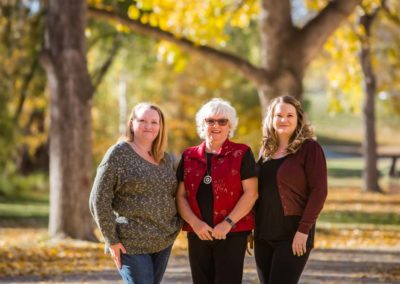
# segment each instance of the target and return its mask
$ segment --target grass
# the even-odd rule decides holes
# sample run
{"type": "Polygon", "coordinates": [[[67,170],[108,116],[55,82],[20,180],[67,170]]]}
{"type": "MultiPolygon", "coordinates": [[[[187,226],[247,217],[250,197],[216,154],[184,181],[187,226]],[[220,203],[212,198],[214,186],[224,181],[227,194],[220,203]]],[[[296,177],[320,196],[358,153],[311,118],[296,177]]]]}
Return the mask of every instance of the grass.
{"type": "MultiPolygon", "coordinates": [[[[316,131],[319,140],[322,144],[331,145],[360,145],[363,138],[363,122],[361,114],[353,114],[348,112],[336,113],[329,113],[328,110],[329,98],[324,94],[306,94],[306,98],[310,103],[310,107],[308,111],[309,118],[316,131]]],[[[399,146],[400,136],[400,116],[390,115],[381,103],[377,100],[376,109],[376,134],[377,140],[380,145],[395,145],[399,146]]]]}
{"type": "MultiPolygon", "coordinates": [[[[364,166],[364,161],[362,157],[353,157],[351,158],[337,158],[327,159],[328,173],[328,182],[330,187],[337,188],[362,188],[362,174],[364,166]]],[[[388,174],[390,168],[391,160],[387,158],[382,158],[378,160],[378,164],[379,182],[383,189],[389,191],[389,183],[399,183],[398,178],[393,178],[389,179],[388,174]]]]}
{"type": "Polygon", "coordinates": [[[47,176],[42,174],[34,174],[27,176],[20,176],[0,177],[0,227],[34,227],[34,228],[47,226],[49,213],[49,200],[47,176]]]}
{"type": "Polygon", "coordinates": [[[40,203],[36,202],[30,203],[27,201],[20,203],[21,202],[4,203],[0,203],[0,216],[3,218],[47,218],[49,213],[49,207],[47,203],[40,203]]]}
{"type": "Polygon", "coordinates": [[[319,221],[327,223],[355,224],[360,224],[383,225],[393,225],[400,226],[400,215],[396,213],[384,212],[385,213],[371,212],[372,213],[366,212],[361,212],[349,210],[344,211],[331,212],[323,212],[320,216],[319,221]]]}

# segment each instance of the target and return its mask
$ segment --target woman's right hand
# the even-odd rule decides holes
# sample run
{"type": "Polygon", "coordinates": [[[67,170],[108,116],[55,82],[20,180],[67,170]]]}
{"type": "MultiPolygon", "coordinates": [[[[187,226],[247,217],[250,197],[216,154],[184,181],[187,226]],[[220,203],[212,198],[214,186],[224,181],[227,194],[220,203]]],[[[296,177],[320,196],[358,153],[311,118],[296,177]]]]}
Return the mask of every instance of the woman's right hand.
{"type": "Polygon", "coordinates": [[[208,224],[201,220],[197,220],[193,225],[192,227],[197,236],[202,240],[213,240],[212,233],[213,230],[208,224]]]}
{"type": "Polygon", "coordinates": [[[121,258],[121,252],[126,254],[126,250],[122,244],[123,243],[118,243],[110,246],[110,253],[118,269],[121,269],[122,265],[121,258]]]}

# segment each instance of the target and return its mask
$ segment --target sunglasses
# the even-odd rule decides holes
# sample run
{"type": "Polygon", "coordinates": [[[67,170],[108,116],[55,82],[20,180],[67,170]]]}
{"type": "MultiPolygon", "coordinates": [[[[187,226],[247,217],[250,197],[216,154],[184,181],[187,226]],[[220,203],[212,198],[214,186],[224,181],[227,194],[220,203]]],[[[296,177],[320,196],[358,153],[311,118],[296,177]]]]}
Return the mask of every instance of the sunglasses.
{"type": "Polygon", "coordinates": [[[205,119],[205,122],[210,126],[215,126],[213,125],[218,124],[220,126],[226,126],[228,124],[229,120],[227,119],[205,119]]]}

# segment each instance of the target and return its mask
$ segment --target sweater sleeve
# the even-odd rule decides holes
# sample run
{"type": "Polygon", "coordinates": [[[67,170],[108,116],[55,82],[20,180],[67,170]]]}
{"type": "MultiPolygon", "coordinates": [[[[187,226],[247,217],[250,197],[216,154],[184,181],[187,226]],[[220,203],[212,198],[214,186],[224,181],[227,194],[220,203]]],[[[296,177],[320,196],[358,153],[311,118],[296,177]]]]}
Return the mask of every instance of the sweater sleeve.
{"type": "Polygon", "coordinates": [[[104,238],[106,246],[120,242],[116,230],[115,214],[113,212],[112,204],[114,197],[114,193],[118,179],[116,167],[107,161],[103,161],[98,168],[90,196],[89,203],[90,210],[92,215],[104,238]]]}
{"type": "Polygon", "coordinates": [[[324,153],[321,146],[315,141],[311,141],[306,144],[305,162],[304,166],[309,193],[308,198],[299,226],[298,231],[307,234],[316,221],[322,209],[327,196],[327,167],[324,153]]]}

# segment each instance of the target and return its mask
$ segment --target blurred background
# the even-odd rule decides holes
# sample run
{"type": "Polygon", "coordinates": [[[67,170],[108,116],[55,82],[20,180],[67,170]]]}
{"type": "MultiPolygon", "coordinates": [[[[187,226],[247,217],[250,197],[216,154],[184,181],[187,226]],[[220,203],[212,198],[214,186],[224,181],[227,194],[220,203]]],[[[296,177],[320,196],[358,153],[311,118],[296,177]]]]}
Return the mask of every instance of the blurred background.
{"type": "MultiPolygon", "coordinates": [[[[326,154],[329,173],[329,198],[318,222],[317,249],[355,249],[400,251],[400,165],[395,165],[400,155],[400,2],[395,0],[333,1],[290,0],[285,1],[229,0],[177,1],[161,0],[103,0],[75,1],[69,4],[54,0],[0,0],[0,277],[35,275],[39,278],[74,272],[86,272],[112,269],[113,265],[109,259],[102,255],[100,243],[79,241],[96,240],[96,233],[87,209],[87,199],[96,169],[106,150],[117,141],[124,129],[131,109],[137,102],[150,101],[159,105],[166,114],[168,133],[168,150],[178,160],[183,148],[199,143],[194,118],[200,106],[213,97],[229,100],[238,112],[239,125],[233,140],[250,145],[256,155],[260,147],[263,112],[271,98],[284,94],[290,94],[302,100],[309,119],[326,154]]],[[[381,279],[400,279],[399,259],[374,271],[381,279]]],[[[174,255],[185,255],[185,237],[180,236],[175,246],[174,255]]]]}

